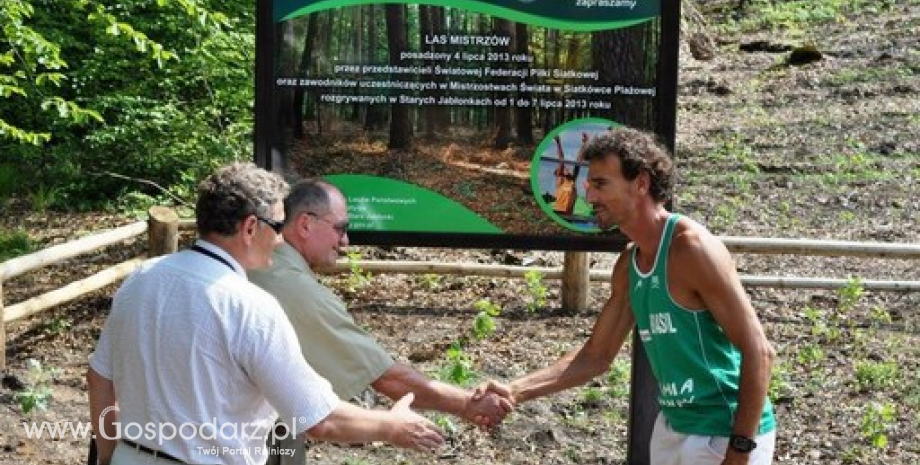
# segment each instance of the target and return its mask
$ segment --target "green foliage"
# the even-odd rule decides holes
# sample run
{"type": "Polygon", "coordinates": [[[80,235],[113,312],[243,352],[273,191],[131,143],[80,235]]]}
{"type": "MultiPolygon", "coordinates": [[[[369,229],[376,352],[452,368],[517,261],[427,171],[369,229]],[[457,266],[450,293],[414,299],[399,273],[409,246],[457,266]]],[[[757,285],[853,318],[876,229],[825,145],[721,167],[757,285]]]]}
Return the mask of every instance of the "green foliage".
{"type": "Polygon", "coordinates": [[[582,405],[590,407],[596,407],[600,405],[604,398],[604,391],[600,387],[594,386],[588,386],[583,388],[581,392],[581,401],[582,405]]]}
{"type": "MultiPolygon", "coordinates": [[[[0,32],[0,60],[0,164],[15,164],[21,172],[31,173],[42,192],[22,192],[46,207],[90,208],[113,206],[121,195],[131,192],[163,196],[165,191],[194,191],[195,184],[214,167],[229,160],[250,158],[252,133],[254,13],[250,3],[195,0],[131,0],[114,4],[84,0],[12,0],[0,3],[0,14],[11,19],[0,32]]],[[[166,202],[186,195],[167,195],[156,199],[166,202]]]]}
{"type": "Polygon", "coordinates": [[[629,361],[624,359],[616,359],[610,367],[605,375],[605,379],[607,386],[607,395],[612,398],[620,398],[625,397],[629,394],[630,386],[630,369],[631,365],[629,361]]]}
{"type": "Polygon", "coordinates": [[[897,384],[899,376],[898,365],[894,362],[857,361],[856,366],[856,376],[857,388],[862,391],[875,391],[893,387],[897,384]]]}
{"type": "Polygon", "coordinates": [[[474,320],[472,326],[472,332],[475,339],[481,340],[486,338],[493,334],[496,328],[495,322],[493,317],[499,316],[501,312],[501,307],[485,299],[475,302],[474,307],[479,310],[474,320]]]}
{"type": "Polygon", "coordinates": [[[44,368],[38,360],[30,359],[27,362],[28,370],[25,381],[26,388],[21,392],[15,394],[14,398],[19,404],[24,414],[28,414],[35,408],[42,410],[46,409],[52,397],[52,382],[58,375],[60,371],[55,368],[44,368]]]}
{"type": "Polygon", "coordinates": [[[864,438],[869,441],[872,446],[878,449],[883,449],[887,447],[888,443],[888,432],[895,418],[896,409],[893,403],[888,402],[881,404],[874,402],[870,402],[866,407],[861,420],[861,432],[864,438]]]}
{"type": "Polygon", "coordinates": [[[361,268],[358,262],[361,258],[361,253],[357,251],[351,251],[347,253],[347,257],[349,269],[349,274],[347,280],[347,288],[349,292],[353,293],[366,286],[372,281],[372,273],[361,268]]]}
{"type": "Polygon", "coordinates": [[[433,422],[449,437],[455,436],[459,431],[456,425],[451,418],[451,417],[445,414],[436,414],[434,417],[433,422]]]}
{"type": "Polygon", "coordinates": [[[772,373],[768,390],[768,395],[772,402],[776,402],[780,398],[788,397],[792,390],[792,386],[789,380],[791,379],[792,373],[789,363],[784,360],[773,366],[772,373]]]}
{"type": "Polygon", "coordinates": [[[435,291],[440,289],[443,276],[441,275],[431,273],[428,273],[417,276],[417,282],[425,289],[429,291],[435,291]]]}
{"type": "Polygon", "coordinates": [[[2,262],[21,255],[24,255],[33,251],[34,247],[27,232],[23,230],[17,230],[13,231],[5,230],[0,230],[0,262],[2,262]]]}
{"type": "Polygon", "coordinates": [[[797,359],[800,364],[807,367],[818,367],[826,358],[826,354],[820,345],[814,344],[809,344],[802,348],[797,355],[797,359]]]}
{"type": "Polygon", "coordinates": [[[541,272],[534,270],[530,270],[525,273],[525,280],[529,298],[526,307],[529,312],[534,312],[539,309],[545,307],[547,303],[548,290],[543,281],[544,276],[541,272]]]}
{"type": "Polygon", "coordinates": [[[838,309],[841,314],[845,314],[850,312],[855,309],[856,305],[865,292],[865,290],[859,277],[854,277],[849,279],[846,285],[838,290],[837,292],[839,300],[838,305],[838,309]]]}
{"type": "Polygon", "coordinates": [[[880,325],[889,324],[892,322],[892,316],[885,307],[881,306],[876,306],[869,310],[869,318],[872,325],[876,327],[880,325]]]}
{"type": "Polygon", "coordinates": [[[848,22],[848,16],[856,16],[860,14],[875,14],[884,9],[889,9],[898,3],[896,0],[823,0],[819,2],[808,0],[790,0],[779,2],[768,0],[752,0],[749,5],[746,15],[740,22],[728,25],[726,29],[733,29],[739,31],[769,30],[780,31],[786,31],[795,35],[806,34],[812,25],[833,22],[848,22]]]}
{"type": "Polygon", "coordinates": [[[51,334],[57,335],[62,334],[69,330],[72,326],[72,319],[65,315],[55,315],[46,325],[46,330],[51,334]]]}
{"type": "Polygon", "coordinates": [[[15,165],[11,163],[0,163],[0,201],[7,197],[9,197],[21,189],[21,183],[19,171],[15,165]]]}
{"type": "Polygon", "coordinates": [[[469,354],[465,352],[460,342],[454,342],[446,352],[447,363],[439,369],[439,379],[461,386],[467,386],[471,385],[479,379],[479,375],[474,371],[472,359],[469,354]]]}

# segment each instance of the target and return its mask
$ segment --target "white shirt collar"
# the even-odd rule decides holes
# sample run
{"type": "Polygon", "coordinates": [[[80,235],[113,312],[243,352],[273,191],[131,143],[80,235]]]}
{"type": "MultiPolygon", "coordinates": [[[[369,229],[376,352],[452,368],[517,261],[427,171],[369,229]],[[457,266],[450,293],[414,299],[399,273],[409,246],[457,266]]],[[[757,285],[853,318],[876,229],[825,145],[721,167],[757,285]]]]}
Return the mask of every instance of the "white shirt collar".
{"type": "Polygon", "coordinates": [[[245,270],[237,260],[230,254],[220,247],[203,239],[199,238],[195,242],[196,245],[217,255],[225,259],[228,263],[232,265],[233,270],[244,277],[247,276],[245,270]]]}

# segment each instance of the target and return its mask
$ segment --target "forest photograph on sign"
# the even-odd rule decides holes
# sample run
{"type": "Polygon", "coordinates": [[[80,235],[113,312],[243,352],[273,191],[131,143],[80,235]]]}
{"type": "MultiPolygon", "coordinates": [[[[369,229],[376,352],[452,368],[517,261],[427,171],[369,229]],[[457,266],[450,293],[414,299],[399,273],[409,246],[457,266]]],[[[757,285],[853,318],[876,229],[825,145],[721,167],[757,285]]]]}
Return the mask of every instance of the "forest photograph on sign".
{"type": "Polygon", "coordinates": [[[580,158],[581,146],[610,128],[625,125],[656,132],[672,148],[676,86],[677,20],[677,1],[563,0],[430,0],[426,2],[369,2],[362,0],[276,0],[271,3],[271,37],[262,31],[256,41],[272,41],[270,96],[263,96],[258,117],[269,122],[257,126],[257,138],[285,161],[285,168],[303,177],[325,177],[347,195],[353,242],[371,244],[498,246],[562,249],[591,249],[609,245],[617,233],[598,229],[583,190],[588,168],[580,158]]]}

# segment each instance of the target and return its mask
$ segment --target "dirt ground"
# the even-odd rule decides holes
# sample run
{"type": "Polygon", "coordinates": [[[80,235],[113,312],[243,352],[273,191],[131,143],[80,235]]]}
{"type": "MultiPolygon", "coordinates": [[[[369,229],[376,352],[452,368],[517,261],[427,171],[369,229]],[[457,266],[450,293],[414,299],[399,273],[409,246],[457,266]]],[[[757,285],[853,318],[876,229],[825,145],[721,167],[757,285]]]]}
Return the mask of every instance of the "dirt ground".
{"type": "MultiPolygon", "coordinates": [[[[679,85],[677,210],[698,219],[719,235],[920,243],[920,197],[916,186],[920,173],[920,2],[878,2],[854,15],[846,13],[806,30],[719,32],[715,59],[700,62],[683,53],[679,85]],[[803,65],[788,65],[789,47],[810,42],[822,52],[822,60],[803,65]]],[[[865,284],[848,286],[846,290],[746,288],[779,355],[771,388],[779,422],[776,463],[918,465],[920,456],[920,293],[867,290],[870,280],[920,281],[916,260],[738,254],[740,274],[794,277],[861,278],[865,284]]],[[[486,299],[502,308],[494,334],[466,346],[470,369],[482,377],[506,380],[547,364],[583,342],[609,289],[600,282],[592,287],[590,309],[576,314],[559,313],[559,282],[543,280],[549,294],[546,308],[528,312],[534,293],[519,279],[378,274],[358,284],[345,275],[327,278],[348,300],[357,320],[397,357],[436,377],[449,363],[444,354],[448,345],[469,334],[477,301],[486,299]]],[[[629,355],[625,349],[607,374],[588,386],[524,404],[498,431],[484,434],[454,420],[450,445],[434,456],[398,451],[383,445],[350,446],[316,445],[309,450],[310,463],[330,465],[385,464],[625,464],[627,441],[629,355]]],[[[104,321],[113,288],[8,326],[8,372],[0,392],[0,464],[85,464],[86,439],[29,439],[22,422],[89,421],[84,376],[87,358],[104,321]],[[15,397],[30,358],[59,370],[48,409],[25,415],[15,397]]],[[[115,215],[35,214],[9,202],[0,227],[22,227],[45,246],[132,221],[115,215]]],[[[62,279],[85,275],[142,252],[139,241],[4,282],[3,299],[8,305],[62,285],[62,279]]],[[[357,248],[365,258],[561,266],[562,253],[495,250],[459,250],[395,248],[357,248]]],[[[592,253],[593,269],[610,269],[613,254],[592,253]]],[[[727,2],[702,2],[714,8],[727,2]]]]}

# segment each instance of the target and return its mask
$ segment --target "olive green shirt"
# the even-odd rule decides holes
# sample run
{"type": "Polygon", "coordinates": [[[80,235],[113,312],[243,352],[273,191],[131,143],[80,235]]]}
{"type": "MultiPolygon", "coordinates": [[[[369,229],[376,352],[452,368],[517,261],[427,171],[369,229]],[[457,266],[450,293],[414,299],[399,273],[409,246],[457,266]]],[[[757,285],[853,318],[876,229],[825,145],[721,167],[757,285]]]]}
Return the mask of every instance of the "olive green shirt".
{"type": "Polygon", "coordinates": [[[342,399],[348,400],[358,395],[395,363],[391,356],[380,346],[372,336],[358,326],[347,310],[346,304],[328,288],[320,283],[304,258],[290,244],[282,243],[274,252],[272,266],[266,269],[249,271],[249,280],[271,293],[279,301],[295,330],[305,359],[317,372],[331,383],[334,391],[342,399]]]}

